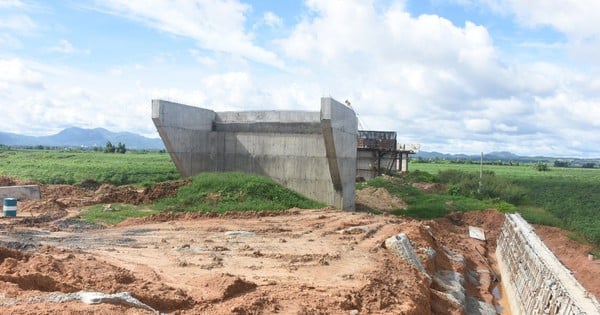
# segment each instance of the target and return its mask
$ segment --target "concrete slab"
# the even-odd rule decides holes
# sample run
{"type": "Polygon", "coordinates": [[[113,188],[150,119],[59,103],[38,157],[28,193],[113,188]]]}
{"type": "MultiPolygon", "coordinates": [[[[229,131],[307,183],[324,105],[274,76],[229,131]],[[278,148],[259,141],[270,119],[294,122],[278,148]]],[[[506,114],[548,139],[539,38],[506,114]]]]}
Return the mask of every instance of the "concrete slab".
{"type": "Polygon", "coordinates": [[[38,185],[22,185],[20,186],[6,186],[0,187],[0,199],[7,198],[15,198],[19,200],[39,200],[41,197],[40,189],[38,185]]]}

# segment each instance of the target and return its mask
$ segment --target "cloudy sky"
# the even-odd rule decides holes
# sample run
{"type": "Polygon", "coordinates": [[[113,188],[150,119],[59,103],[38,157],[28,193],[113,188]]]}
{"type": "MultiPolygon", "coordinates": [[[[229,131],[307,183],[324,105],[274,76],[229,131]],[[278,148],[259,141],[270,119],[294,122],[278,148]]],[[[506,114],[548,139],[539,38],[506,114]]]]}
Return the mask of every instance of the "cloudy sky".
{"type": "Polygon", "coordinates": [[[364,129],[397,131],[401,143],[420,143],[422,150],[458,153],[509,151],[519,154],[584,157],[600,157],[600,18],[600,0],[309,0],[305,1],[179,0],[143,0],[66,1],[0,0],[0,131],[34,135],[50,135],[70,126],[133,132],[152,137],[159,137],[151,121],[151,99],[159,98],[217,110],[319,110],[321,96],[331,96],[340,101],[350,100],[364,129]]]}

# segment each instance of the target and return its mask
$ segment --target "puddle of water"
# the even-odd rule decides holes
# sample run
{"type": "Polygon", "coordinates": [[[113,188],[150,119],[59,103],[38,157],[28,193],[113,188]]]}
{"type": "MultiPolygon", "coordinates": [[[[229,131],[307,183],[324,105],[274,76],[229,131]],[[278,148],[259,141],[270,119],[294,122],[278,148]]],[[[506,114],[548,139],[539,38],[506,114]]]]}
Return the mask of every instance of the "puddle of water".
{"type": "Polygon", "coordinates": [[[497,313],[498,314],[506,315],[510,315],[511,313],[508,301],[506,297],[503,293],[503,290],[501,282],[497,282],[491,292],[494,298],[494,306],[497,313]]]}

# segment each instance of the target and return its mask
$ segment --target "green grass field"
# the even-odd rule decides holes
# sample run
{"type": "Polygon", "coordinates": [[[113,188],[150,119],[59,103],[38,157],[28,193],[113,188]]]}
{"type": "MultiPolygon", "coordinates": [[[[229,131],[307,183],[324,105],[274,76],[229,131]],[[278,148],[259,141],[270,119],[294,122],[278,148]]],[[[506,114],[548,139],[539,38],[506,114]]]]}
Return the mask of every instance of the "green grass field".
{"type": "Polygon", "coordinates": [[[129,152],[125,154],[115,154],[87,151],[32,150],[1,150],[0,155],[0,175],[36,181],[41,183],[56,184],[76,184],[87,179],[119,185],[130,184],[144,186],[159,182],[179,179],[180,177],[169,155],[165,153],[141,153],[129,152]]]}
{"type": "MultiPolygon", "coordinates": [[[[529,222],[557,226],[576,231],[582,235],[596,246],[600,246],[600,169],[566,168],[549,167],[548,171],[538,172],[531,163],[517,166],[484,165],[483,170],[487,172],[491,171],[499,178],[507,181],[507,186],[515,191],[524,192],[524,197],[516,202],[517,209],[529,222]]],[[[434,174],[450,170],[457,170],[473,174],[479,174],[479,164],[429,163],[411,163],[409,167],[411,171],[419,170],[434,174]]],[[[485,189],[486,183],[485,177],[483,184],[485,189]]]]}
{"type": "MultiPolygon", "coordinates": [[[[514,179],[526,179],[533,178],[537,179],[570,178],[576,178],[583,181],[600,183],[600,168],[591,169],[587,168],[560,168],[549,166],[549,171],[540,172],[535,169],[533,164],[528,164],[522,163],[518,165],[495,165],[483,164],[483,171],[491,171],[500,176],[505,176],[514,179]]],[[[479,172],[480,168],[480,164],[433,163],[415,163],[411,162],[409,166],[409,170],[421,170],[432,174],[436,174],[441,170],[455,169],[467,172],[479,172]]]]}

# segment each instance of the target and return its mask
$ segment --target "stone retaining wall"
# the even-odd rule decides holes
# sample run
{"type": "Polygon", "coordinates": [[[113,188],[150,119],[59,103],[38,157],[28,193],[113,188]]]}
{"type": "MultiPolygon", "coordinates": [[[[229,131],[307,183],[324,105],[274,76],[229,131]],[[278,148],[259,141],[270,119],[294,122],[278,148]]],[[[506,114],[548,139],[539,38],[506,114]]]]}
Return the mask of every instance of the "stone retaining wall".
{"type": "Polygon", "coordinates": [[[519,214],[508,214],[501,233],[498,238],[496,254],[501,273],[502,285],[510,303],[512,314],[600,314],[600,305],[591,293],[587,292],[566,267],[562,265],[556,257],[537,236],[534,229],[519,214]]]}

